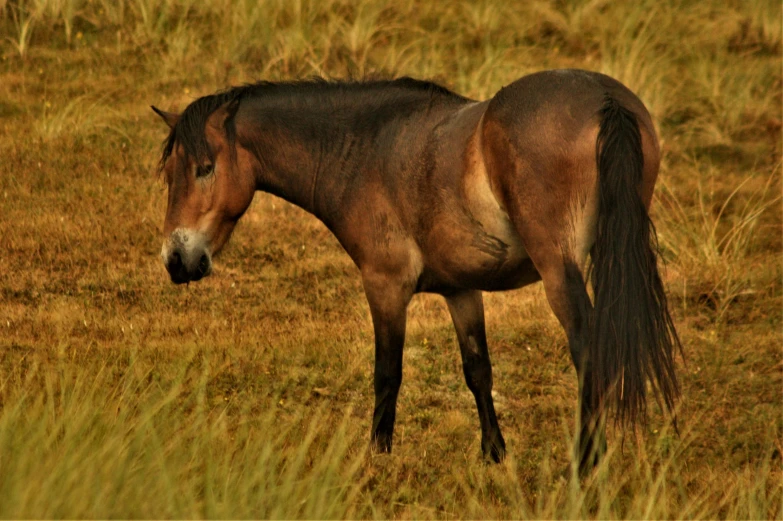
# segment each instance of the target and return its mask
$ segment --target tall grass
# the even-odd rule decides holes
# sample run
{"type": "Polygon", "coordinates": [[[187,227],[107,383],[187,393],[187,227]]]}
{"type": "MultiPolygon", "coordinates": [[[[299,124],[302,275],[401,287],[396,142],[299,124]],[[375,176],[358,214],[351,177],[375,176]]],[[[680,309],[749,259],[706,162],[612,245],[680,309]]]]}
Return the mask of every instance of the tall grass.
{"type": "Polygon", "coordinates": [[[77,96],[59,107],[46,100],[42,108],[42,115],[36,122],[35,126],[37,133],[43,141],[49,141],[64,135],[75,135],[85,137],[100,135],[104,136],[108,133],[114,133],[121,136],[128,137],[121,124],[122,116],[100,99],[89,99],[94,96],[77,96]]]}
{"type": "Polygon", "coordinates": [[[665,209],[659,212],[659,230],[661,246],[677,259],[678,268],[684,273],[694,275],[684,282],[691,286],[690,291],[686,288],[683,298],[701,301],[715,308],[715,321],[721,322],[730,306],[740,298],[752,298],[761,289],[758,285],[758,274],[748,269],[747,261],[756,243],[769,232],[759,230],[764,216],[780,206],[781,196],[771,192],[780,176],[780,164],[762,186],[738,199],[740,193],[755,179],[748,177],[726,195],[715,193],[717,170],[713,165],[707,163],[701,166],[693,165],[693,170],[697,172],[696,206],[692,207],[677,195],[666,180],[662,180],[659,190],[659,199],[665,209]],[[735,207],[732,212],[728,212],[729,207],[735,207]]]}
{"type": "Polygon", "coordinates": [[[24,57],[27,52],[35,25],[38,20],[42,15],[42,11],[39,5],[33,2],[28,3],[20,0],[16,5],[0,5],[0,14],[5,14],[4,11],[7,11],[13,29],[12,36],[7,36],[5,39],[13,45],[20,56],[24,57]]]}
{"type": "MultiPolygon", "coordinates": [[[[164,372],[132,356],[111,359],[86,371],[64,359],[43,365],[33,357],[1,381],[2,414],[0,418],[0,518],[285,518],[330,519],[360,517],[387,517],[397,510],[393,504],[379,504],[373,498],[376,481],[399,479],[387,470],[389,456],[372,456],[350,413],[276,400],[265,403],[230,403],[242,397],[220,395],[208,357],[195,352],[164,372]]],[[[466,465],[453,467],[456,490],[463,497],[434,511],[412,505],[414,517],[510,517],[528,519],[591,517],[647,519],[662,518],[780,518],[783,488],[772,468],[773,437],[767,440],[767,458],[758,466],[734,476],[704,476],[696,488],[683,477],[690,447],[700,436],[693,427],[678,436],[666,428],[645,447],[637,447],[633,463],[624,462],[619,444],[615,444],[593,477],[581,482],[574,468],[567,472],[554,468],[551,456],[543,458],[532,496],[514,455],[503,466],[466,465]]]]}
{"type": "Polygon", "coordinates": [[[154,367],[144,367],[132,360],[102,365],[93,374],[81,371],[69,364],[33,365],[15,377],[5,378],[0,389],[4,411],[0,418],[0,460],[3,470],[0,480],[0,518],[93,518],[126,517],[227,518],[235,517],[280,518],[347,518],[358,514],[356,500],[364,483],[358,473],[364,457],[364,443],[357,444],[356,433],[347,421],[321,411],[303,408],[284,412],[288,416],[283,430],[273,428],[280,421],[281,409],[272,405],[261,415],[249,414],[253,404],[240,404],[241,419],[228,414],[229,404],[213,405],[208,391],[209,367],[195,359],[181,365],[171,381],[160,381],[154,367]]]}

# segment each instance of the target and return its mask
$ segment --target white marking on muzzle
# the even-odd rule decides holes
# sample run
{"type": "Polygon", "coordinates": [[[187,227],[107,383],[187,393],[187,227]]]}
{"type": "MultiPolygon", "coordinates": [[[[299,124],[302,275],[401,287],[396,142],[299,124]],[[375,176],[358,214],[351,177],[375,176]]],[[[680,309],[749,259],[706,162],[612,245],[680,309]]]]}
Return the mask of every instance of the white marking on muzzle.
{"type": "Polygon", "coordinates": [[[165,265],[173,251],[179,251],[183,264],[190,266],[196,265],[199,261],[202,255],[206,254],[211,264],[211,253],[207,236],[203,232],[185,228],[176,228],[164,242],[161,252],[161,256],[165,265]]]}

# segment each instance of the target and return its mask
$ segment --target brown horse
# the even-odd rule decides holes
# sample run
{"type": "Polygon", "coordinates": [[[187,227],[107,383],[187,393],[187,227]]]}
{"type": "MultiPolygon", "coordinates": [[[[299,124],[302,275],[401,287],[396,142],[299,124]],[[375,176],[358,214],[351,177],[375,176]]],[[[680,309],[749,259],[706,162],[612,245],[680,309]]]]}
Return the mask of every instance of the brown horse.
{"type": "Polygon", "coordinates": [[[465,378],[478,406],[484,456],[499,462],[506,451],[491,397],[492,381],[481,292],[514,289],[542,280],[549,304],[565,330],[580,383],[580,433],[575,449],[581,471],[591,469],[605,449],[605,412],[613,407],[622,426],[646,418],[646,381],[671,410],[679,391],[672,356],[679,345],[657,267],[657,241],[648,210],[659,167],[660,150],[651,118],[641,101],[619,82],[600,74],[575,69],[535,73],[506,86],[489,101],[472,101],[435,84],[404,78],[391,81],[260,83],[238,87],[198,99],[178,115],[155,110],[171,128],[160,163],[169,190],[162,258],[174,283],[196,281],[211,272],[212,258],[224,245],[258,189],[275,194],[315,215],[331,230],[359,268],[371,312],[375,334],[375,403],[371,440],[378,451],[391,451],[397,397],[401,382],[407,306],[417,291],[444,295],[458,336],[465,378]],[[588,253],[591,259],[594,296],[592,304],[585,285],[588,253]]]}

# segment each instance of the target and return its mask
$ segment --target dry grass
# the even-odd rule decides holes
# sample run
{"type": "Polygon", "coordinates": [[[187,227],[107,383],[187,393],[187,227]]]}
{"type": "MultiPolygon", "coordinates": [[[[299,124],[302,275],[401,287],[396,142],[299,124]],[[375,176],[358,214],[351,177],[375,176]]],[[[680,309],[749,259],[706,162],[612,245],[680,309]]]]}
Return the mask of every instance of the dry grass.
{"type": "Polygon", "coordinates": [[[0,0],[0,333],[0,517],[571,518],[783,518],[781,304],[781,11],[776,1],[538,1],[518,4],[496,0],[450,2],[380,1],[0,0]],[[489,342],[495,368],[496,404],[511,457],[499,467],[481,464],[478,424],[471,395],[462,380],[456,342],[444,304],[437,296],[417,296],[411,307],[394,455],[373,457],[366,450],[371,411],[372,330],[357,271],[322,225],[299,209],[260,193],[210,278],[185,288],[171,286],[158,257],[165,193],[153,174],[165,128],[147,107],[182,108],[196,96],[253,79],[409,75],[437,80],[469,96],[486,97],[525,73],[552,67],[584,67],[615,75],[641,94],[657,121],[665,157],[653,212],[665,258],[667,283],[688,363],[679,365],[684,390],[678,437],[655,406],[648,426],[620,443],[620,433],[610,433],[611,457],[592,479],[581,484],[572,478],[569,459],[577,384],[563,335],[538,286],[486,297],[489,342]]]}

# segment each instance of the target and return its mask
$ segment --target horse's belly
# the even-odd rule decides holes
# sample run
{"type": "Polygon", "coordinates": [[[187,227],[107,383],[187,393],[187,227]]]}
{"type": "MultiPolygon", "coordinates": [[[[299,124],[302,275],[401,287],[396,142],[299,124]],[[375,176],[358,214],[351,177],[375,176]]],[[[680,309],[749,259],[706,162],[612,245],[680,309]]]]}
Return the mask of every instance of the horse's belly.
{"type": "Polygon", "coordinates": [[[535,271],[526,251],[518,241],[485,235],[480,239],[456,249],[450,263],[453,272],[459,280],[467,281],[471,287],[487,291],[517,288],[527,283],[531,277],[531,270],[535,271]]]}
{"type": "Polygon", "coordinates": [[[470,226],[456,226],[446,227],[440,235],[439,247],[429,252],[425,260],[428,286],[435,288],[467,288],[494,291],[518,288],[540,279],[519,238],[510,227],[499,227],[489,230],[474,220],[470,226]]]}
{"type": "Polygon", "coordinates": [[[464,286],[485,291],[497,291],[517,288],[533,282],[539,278],[531,260],[526,256],[511,255],[504,258],[489,258],[481,259],[479,255],[474,255],[455,271],[457,282],[461,282],[464,286]],[[475,262],[477,258],[483,262],[475,262]]]}

